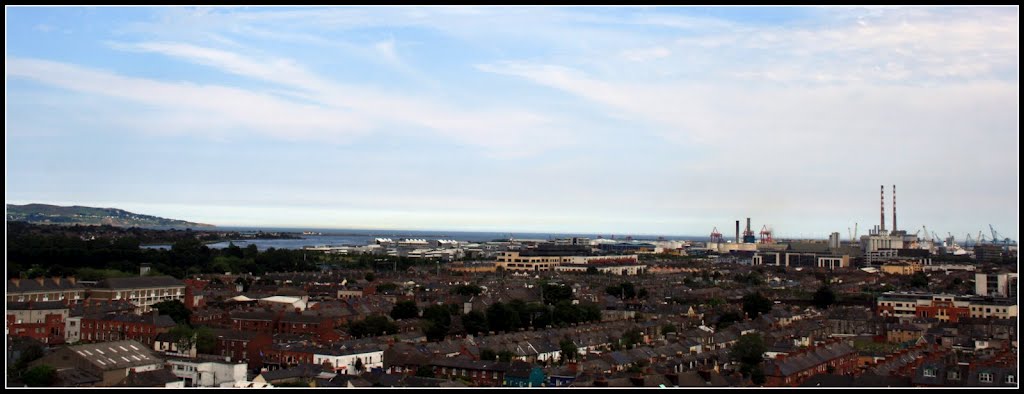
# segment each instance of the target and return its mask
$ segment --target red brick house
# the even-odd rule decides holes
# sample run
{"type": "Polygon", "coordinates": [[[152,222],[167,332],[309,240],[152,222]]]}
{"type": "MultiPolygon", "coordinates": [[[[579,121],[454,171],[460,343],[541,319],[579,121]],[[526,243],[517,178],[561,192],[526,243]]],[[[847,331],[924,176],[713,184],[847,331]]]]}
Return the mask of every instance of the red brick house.
{"type": "Polygon", "coordinates": [[[254,332],[273,333],[277,325],[276,323],[277,317],[276,313],[268,311],[245,311],[241,312],[234,312],[229,315],[232,323],[232,330],[243,332],[254,332]]]}
{"type": "Polygon", "coordinates": [[[273,342],[272,336],[268,333],[251,332],[219,331],[217,334],[217,343],[215,351],[222,356],[229,357],[231,362],[247,361],[249,368],[258,368],[262,367],[265,354],[265,350],[269,348],[273,342]]]}
{"type": "Polygon", "coordinates": [[[65,342],[65,324],[70,310],[64,301],[56,301],[36,302],[30,301],[28,302],[8,302],[6,306],[6,326],[8,335],[12,337],[28,337],[49,345],[61,344],[65,342]]]}
{"type": "Polygon", "coordinates": [[[167,332],[176,325],[168,315],[159,315],[155,312],[139,315],[123,313],[115,313],[102,315],[84,316],[81,322],[81,328],[80,339],[85,342],[134,340],[151,347],[157,335],[167,332]]]}
{"type": "Polygon", "coordinates": [[[811,377],[820,374],[851,375],[857,371],[857,352],[850,343],[843,341],[833,341],[786,355],[781,355],[775,359],[764,362],[764,371],[766,378],[766,386],[773,387],[794,387],[798,386],[811,377]]]}

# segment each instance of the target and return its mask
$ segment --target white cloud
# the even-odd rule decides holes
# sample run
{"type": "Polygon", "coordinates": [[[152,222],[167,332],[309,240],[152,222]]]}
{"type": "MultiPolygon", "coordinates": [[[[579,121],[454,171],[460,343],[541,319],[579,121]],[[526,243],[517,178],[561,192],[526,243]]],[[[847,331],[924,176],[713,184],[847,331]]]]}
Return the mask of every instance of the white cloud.
{"type": "Polygon", "coordinates": [[[311,139],[346,140],[369,131],[368,123],[350,113],[320,106],[294,103],[271,95],[241,89],[212,85],[202,85],[186,82],[174,83],[122,76],[114,73],[44,60],[10,57],[5,60],[6,77],[19,77],[74,91],[115,98],[147,106],[154,111],[145,115],[124,113],[116,117],[143,130],[160,130],[171,133],[196,133],[202,135],[211,133],[252,132],[289,139],[311,139]]]}
{"type": "Polygon", "coordinates": [[[623,52],[622,55],[625,59],[635,62],[644,62],[658,59],[670,56],[672,52],[667,49],[662,47],[655,47],[653,48],[649,48],[629,50],[623,52]]]}
{"type": "Polygon", "coordinates": [[[416,96],[386,94],[372,88],[337,83],[311,73],[291,60],[283,58],[251,58],[232,52],[180,43],[160,43],[113,44],[113,48],[158,53],[218,69],[224,72],[279,84],[286,88],[284,96],[298,96],[317,104],[299,104],[277,94],[211,85],[198,85],[190,83],[170,83],[130,77],[45,60],[9,58],[7,75],[28,78],[63,88],[119,98],[159,107],[158,113],[169,122],[165,127],[207,133],[213,129],[251,128],[268,135],[295,138],[311,137],[345,142],[347,137],[386,127],[417,126],[462,143],[488,149],[488,154],[500,157],[530,155],[565,144],[568,140],[565,132],[555,128],[551,117],[516,108],[463,108],[416,96]],[[542,145],[532,143],[541,136],[548,141],[542,145]]]}

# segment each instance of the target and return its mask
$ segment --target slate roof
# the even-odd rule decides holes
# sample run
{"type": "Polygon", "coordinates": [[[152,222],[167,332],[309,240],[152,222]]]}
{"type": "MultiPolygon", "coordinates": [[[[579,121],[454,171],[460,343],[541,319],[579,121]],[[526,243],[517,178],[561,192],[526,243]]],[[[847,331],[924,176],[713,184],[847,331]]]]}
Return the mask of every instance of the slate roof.
{"type": "Polygon", "coordinates": [[[61,290],[84,289],[84,286],[76,281],[73,283],[67,278],[59,278],[59,283],[52,278],[43,278],[41,285],[38,279],[22,279],[18,280],[12,279],[8,279],[6,289],[7,293],[26,293],[50,291],[61,290]]]}
{"type": "Polygon", "coordinates": [[[298,378],[313,378],[319,375],[323,368],[322,366],[310,364],[301,364],[290,368],[280,369],[264,372],[260,374],[266,382],[271,383],[284,380],[298,378]]]}
{"type": "Polygon", "coordinates": [[[169,276],[154,276],[150,277],[137,277],[115,278],[107,278],[97,283],[97,288],[110,289],[136,289],[153,288],[176,287],[183,287],[186,285],[182,281],[169,276]]]}
{"type": "Polygon", "coordinates": [[[39,302],[7,302],[6,307],[7,310],[49,310],[68,309],[68,305],[61,301],[43,301],[39,302]]]}
{"type": "Polygon", "coordinates": [[[132,314],[121,313],[117,314],[109,314],[102,320],[111,321],[134,323],[150,324],[157,327],[174,327],[176,324],[169,315],[164,315],[150,314],[138,315],[132,314]]]}
{"type": "Polygon", "coordinates": [[[480,370],[504,372],[509,370],[511,363],[505,362],[484,361],[455,358],[442,358],[438,359],[433,359],[430,363],[430,365],[441,367],[480,370]]]}
{"type": "Polygon", "coordinates": [[[819,346],[810,350],[780,359],[771,360],[765,363],[765,374],[769,376],[789,376],[848,354],[857,352],[854,348],[845,342],[839,342],[823,346],[819,346]]]}
{"type": "Polygon", "coordinates": [[[829,374],[819,374],[813,376],[800,385],[802,387],[912,387],[911,380],[908,378],[889,376],[880,376],[869,372],[856,377],[852,376],[829,374]]]}
{"type": "Polygon", "coordinates": [[[182,380],[166,369],[161,369],[150,371],[129,373],[124,379],[114,385],[116,387],[164,387],[168,383],[180,381],[182,380]]]}
{"type": "Polygon", "coordinates": [[[85,370],[78,368],[68,368],[64,369],[56,370],[56,379],[64,386],[90,386],[102,382],[102,377],[93,374],[85,370]]]}
{"type": "Polygon", "coordinates": [[[728,383],[723,376],[716,372],[712,371],[705,372],[707,375],[707,379],[698,371],[686,371],[678,375],[678,387],[724,387],[728,386],[728,383]]]}

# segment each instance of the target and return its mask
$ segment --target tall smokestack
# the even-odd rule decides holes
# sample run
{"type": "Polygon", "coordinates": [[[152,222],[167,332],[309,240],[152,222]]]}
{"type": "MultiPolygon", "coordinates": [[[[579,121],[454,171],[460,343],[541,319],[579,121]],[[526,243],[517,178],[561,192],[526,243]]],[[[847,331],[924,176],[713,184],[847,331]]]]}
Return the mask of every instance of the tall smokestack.
{"type": "Polygon", "coordinates": [[[748,216],[747,220],[746,227],[745,231],[748,232],[752,231],[751,230],[751,220],[748,216]]]}
{"type": "Polygon", "coordinates": [[[738,220],[736,220],[736,243],[740,243],[740,221],[738,220]]]}
{"type": "Polygon", "coordinates": [[[896,202],[896,189],[894,184],[893,187],[893,212],[892,229],[894,232],[897,231],[897,223],[896,202]]]}
{"type": "Polygon", "coordinates": [[[880,228],[880,232],[884,232],[885,230],[885,226],[884,203],[884,185],[881,185],[881,191],[880,210],[881,208],[880,215],[881,223],[880,228]]]}

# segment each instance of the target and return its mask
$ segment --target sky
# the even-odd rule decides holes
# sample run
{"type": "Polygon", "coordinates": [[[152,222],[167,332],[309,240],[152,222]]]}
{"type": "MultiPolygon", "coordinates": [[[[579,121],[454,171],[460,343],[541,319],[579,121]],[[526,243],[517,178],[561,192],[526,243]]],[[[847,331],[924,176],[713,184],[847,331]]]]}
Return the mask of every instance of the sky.
{"type": "Polygon", "coordinates": [[[1015,240],[1019,229],[1019,7],[397,7],[7,7],[5,29],[5,201],[114,207],[139,213],[226,226],[245,226],[706,235],[715,227],[730,237],[736,219],[752,218],[755,233],[767,224],[778,236],[824,238],[835,230],[845,239],[856,224],[861,235],[879,222],[879,186],[887,186],[886,227],[891,229],[891,188],[897,186],[899,227],[913,233],[924,226],[942,236],[990,235],[989,226],[1015,240]]]}

